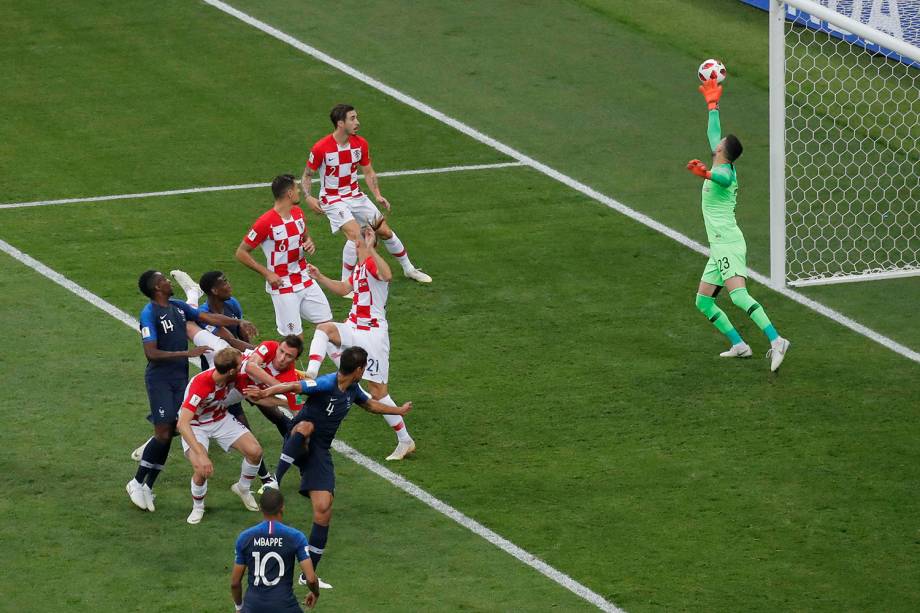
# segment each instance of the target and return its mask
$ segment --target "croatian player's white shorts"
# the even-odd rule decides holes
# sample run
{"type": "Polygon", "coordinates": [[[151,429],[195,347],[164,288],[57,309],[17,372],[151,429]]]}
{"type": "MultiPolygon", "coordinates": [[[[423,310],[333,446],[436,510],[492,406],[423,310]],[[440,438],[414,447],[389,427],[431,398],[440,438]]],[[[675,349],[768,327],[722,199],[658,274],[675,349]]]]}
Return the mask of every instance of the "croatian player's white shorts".
{"type": "Polygon", "coordinates": [[[366,195],[362,194],[360,197],[341,200],[321,207],[329,220],[332,233],[336,233],[344,224],[351,220],[355,220],[359,226],[368,226],[375,220],[382,216],[379,210],[366,195]]]}
{"type": "MultiPolygon", "coordinates": [[[[389,359],[390,347],[387,323],[382,322],[380,327],[367,330],[358,329],[349,323],[334,323],[340,336],[342,350],[354,346],[362,347],[368,354],[368,362],[362,379],[377,383],[384,384],[388,383],[389,359]]],[[[332,356],[334,362],[339,365],[339,356],[332,356]]]]}
{"type": "Polygon", "coordinates": [[[271,294],[275,312],[277,329],[280,335],[301,334],[303,330],[302,323],[302,318],[314,324],[332,320],[332,313],[327,298],[316,282],[302,290],[285,294],[271,294]]]}
{"type": "MultiPolygon", "coordinates": [[[[208,450],[210,440],[214,439],[225,452],[229,451],[231,447],[240,437],[249,432],[233,415],[226,414],[221,420],[201,425],[193,425],[191,429],[196,440],[208,450]]],[[[182,444],[184,454],[189,450],[189,446],[183,437],[182,444]]]]}

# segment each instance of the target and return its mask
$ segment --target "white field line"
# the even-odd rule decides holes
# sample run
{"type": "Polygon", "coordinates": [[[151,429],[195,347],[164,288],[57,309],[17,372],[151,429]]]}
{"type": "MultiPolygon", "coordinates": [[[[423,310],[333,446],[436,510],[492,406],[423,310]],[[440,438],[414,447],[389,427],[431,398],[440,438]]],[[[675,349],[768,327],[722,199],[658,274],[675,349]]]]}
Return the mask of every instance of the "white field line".
{"type": "MultiPolygon", "coordinates": [[[[708,257],[709,251],[705,246],[673,229],[566,175],[400,91],[305,43],[219,0],[203,0],[208,4],[279,40],[375,89],[380,91],[405,104],[516,160],[613,209],[703,255],[708,257]]],[[[796,302],[813,310],[911,360],[920,363],[920,354],[824,305],[788,288],[776,288],[771,285],[768,277],[749,269],[749,273],[752,278],[796,302]]]]}
{"type": "MultiPolygon", "coordinates": [[[[521,548],[400,476],[360,453],[343,442],[335,439],[334,447],[337,451],[386,480],[396,487],[407,493],[471,531],[604,611],[612,613],[626,613],[586,587],[565,574],[555,569],[521,548]]],[[[115,318],[139,333],[139,322],[130,315],[20,250],[0,238],[0,250],[115,318]]]]}
{"type": "Polygon", "coordinates": [[[336,451],[384,479],[399,489],[410,495],[479,536],[558,583],[575,594],[604,611],[626,613],[570,577],[552,567],[533,555],[447,504],[429,494],[400,475],[388,469],[342,442],[336,439],[332,445],[336,451]]]}
{"type": "MultiPolygon", "coordinates": [[[[153,192],[85,197],[38,201],[0,204],[0,209],[9,209],[56,205],[131,199],[225,191],[253,189],[270,187],[271,183],[250,183],[244,184],[198,187],[153,192]]],[[[445,167],[382,172],[376,174],[380,177],[391,177],[487,170],[523,166],[521,162],[504,162],[499,163],[445,167]]],[[[320,178],[314,178],[311,183],[318,183],[320,178]]],[[[363,175],[358,176],[363,179],[363,175]]]]}

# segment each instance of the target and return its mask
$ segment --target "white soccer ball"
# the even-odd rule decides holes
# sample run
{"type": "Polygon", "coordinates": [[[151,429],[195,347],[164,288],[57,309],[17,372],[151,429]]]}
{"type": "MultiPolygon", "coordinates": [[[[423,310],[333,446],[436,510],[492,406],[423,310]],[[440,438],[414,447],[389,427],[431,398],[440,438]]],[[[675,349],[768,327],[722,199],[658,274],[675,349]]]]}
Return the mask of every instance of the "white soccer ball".
{"type": "Polygon", "coordinates": [[[713,59],[706,59],[700,66],[698,72],[698,76],[701,82],[705,82],[714,78],[720,83],[725,79],[727,73],[724,65],[719,60],[713,59]]]}

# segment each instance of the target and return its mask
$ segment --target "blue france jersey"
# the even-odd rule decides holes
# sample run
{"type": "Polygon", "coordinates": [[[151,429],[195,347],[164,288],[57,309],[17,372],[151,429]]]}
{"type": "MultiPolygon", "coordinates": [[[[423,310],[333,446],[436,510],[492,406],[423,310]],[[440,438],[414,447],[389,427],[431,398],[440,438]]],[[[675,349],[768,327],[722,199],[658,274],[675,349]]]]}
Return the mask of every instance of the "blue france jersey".
{"type": "Polygon", "coordinates": [[[341,423],[347,415],[352,404],[364,404],[369,398],[360,388],[358,384],[354,383],[343,391],[338,388],[336,372],[318,377],[315,381],[301,380],[301,392],[309,397],[298,415],[298,420],[306,419],[314,424],[316,430],[311,436],[311,444],[316,444],[325,448],[330,448],[336,432],[341,423]]]}
{"type": "MultiPolygon", "coordinates": [[[[242,319],[243,315],[241,305],[235,298],[232,297],[223,303],[223,310],[222,314],[237,319],[242,319]]],[[[227,327],[228,331],[236,338],[240,338],[240,332],[239,325],[227,327]]],[[[209,331],[215,334],[219,327],[210,324],[202,326],[209,331]]],[[[211,312],[209,304],[206,302],[197,309],[204,312],[211,312]]]]}
{"type": "MultiPolygon", "coordinates": [[[[143,343],[155,341],[158,349],[166,351],[186,351],[188,346],[186,331],[186,320],[198,321],[199,311],[185,302],[170,298],[167,306],[161,306],[153,302],[148,303],[141,312],[139,325],[143,343]]],[[[148,376],[165,377],[188,377],[188,363],[186,358],[175,358],[167,360],[148,361],[147,372],[148,376]]]]}
{"type": "Polygon", "coordinates": [[[266,520],[241,533],[236,542],[236,564],[247,565],[248,579],[248,589],[244,598],[244,608],[257,608],[261,610],[278,610],[297,605],[297,600],[293,591],[293,580],[295,569],[299,577],[299,562],[309,557],[307,537],[298,530],[275,521],[266,520]],[[273,604],[277,607],[266,606],[273,604]]]}

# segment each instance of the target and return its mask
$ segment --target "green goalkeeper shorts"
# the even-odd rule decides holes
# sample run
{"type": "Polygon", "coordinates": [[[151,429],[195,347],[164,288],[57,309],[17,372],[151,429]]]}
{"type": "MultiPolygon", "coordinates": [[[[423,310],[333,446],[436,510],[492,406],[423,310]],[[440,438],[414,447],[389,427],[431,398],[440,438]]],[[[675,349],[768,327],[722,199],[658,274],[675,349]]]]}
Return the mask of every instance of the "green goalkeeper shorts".
{"type": "Polygon", "coordinates": [[[704,270],[701,281],[718,286],[723,286],[725,280],[735,276],[747,277],[746,258],[746,244],[743,240],[731,243],[711,245],[711,255],[704,270]]]}

